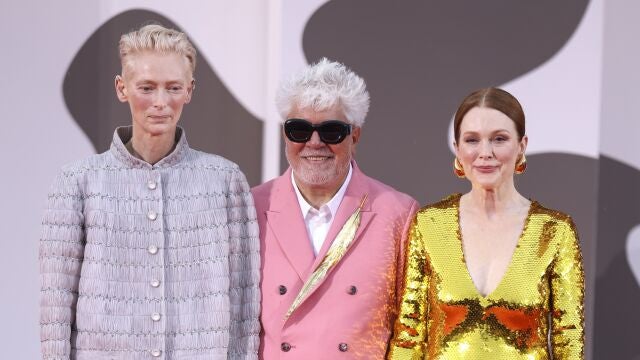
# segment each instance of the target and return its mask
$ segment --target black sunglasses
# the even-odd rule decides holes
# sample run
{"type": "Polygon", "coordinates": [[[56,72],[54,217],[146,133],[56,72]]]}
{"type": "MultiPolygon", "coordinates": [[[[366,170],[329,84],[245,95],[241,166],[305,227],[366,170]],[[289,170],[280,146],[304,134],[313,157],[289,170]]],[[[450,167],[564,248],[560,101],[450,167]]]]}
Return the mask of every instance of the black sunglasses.
{"type": "Polygon", "coordinates": [[[284,131],[288,139],[293,142],[302,143],[306,142],[310,140],[314,131],[317,131],[321,141],[327,144],[337,144],[342,142],[351,132],[351,125],[342,121],[336,120],[331,120],[325,121],[319,124],[313,124],[306,120],[302,119],[287,119],[284,124],[284,131]]]}

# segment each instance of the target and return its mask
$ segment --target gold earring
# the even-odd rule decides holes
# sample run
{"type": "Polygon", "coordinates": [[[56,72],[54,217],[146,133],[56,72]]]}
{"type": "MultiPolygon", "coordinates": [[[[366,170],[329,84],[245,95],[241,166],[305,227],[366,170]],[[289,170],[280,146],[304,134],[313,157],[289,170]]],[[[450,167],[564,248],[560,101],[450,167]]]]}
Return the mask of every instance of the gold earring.
{"type": "Polygon", "coordinates": [[[453,170],[454,174],[459,178],[465,178],[465,174],[464,170],[457,157],[454,158],[453,170]]]}
{"type": "Polygon", "coordinates": [[[515,173],[517,174],[521,174],[525,172],[527,167],[527,161],[525,155],[523,154],[517,163],[515,167],[515,173]]]}

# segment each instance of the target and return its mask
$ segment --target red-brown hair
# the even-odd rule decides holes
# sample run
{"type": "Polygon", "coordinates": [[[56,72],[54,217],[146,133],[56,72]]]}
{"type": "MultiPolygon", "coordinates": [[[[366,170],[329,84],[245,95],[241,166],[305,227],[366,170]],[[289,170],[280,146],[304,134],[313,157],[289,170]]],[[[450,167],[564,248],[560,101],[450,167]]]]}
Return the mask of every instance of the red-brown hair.
{"type": "Polygon", "coordinates": [[[517,99],[508,92],[499,88],[491,87],[477,90],[473,92],[464,98],[457,110],[454,119],[454,133],[456,142],[459,142],[461,124],[464,117],[473,107],[483,107],[497,110],[508,116],[514,122],[518,135],[520,141],[525,134],[525,116],[521,105],[517,99]]]}

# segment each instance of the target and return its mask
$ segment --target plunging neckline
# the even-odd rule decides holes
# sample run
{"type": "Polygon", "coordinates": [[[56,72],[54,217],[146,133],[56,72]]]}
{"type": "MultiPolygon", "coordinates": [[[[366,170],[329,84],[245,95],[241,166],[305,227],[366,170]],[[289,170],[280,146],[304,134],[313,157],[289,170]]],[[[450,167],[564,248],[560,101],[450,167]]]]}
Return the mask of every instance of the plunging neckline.
{"type": "Polygon", "coordinates": [[[500,289],[511,271],[512,265],[518,254],[529,225],[535,206],[537,206],[537,202],[533,200],[530,200],[529,208],[526,215],[522,229],[518,238],[517,242],[506,269],[496,286],[489,292],[485,295],[479,290],[472,277],[467,264],[464,248],[460,218],[460,203],[462,194],[458,194],[457,204],[456,206],[457,238],[460,251],[462,256],[461,255],[462,266],[472,288],[478,297],[483,300],[487,300],[500,289]]]}

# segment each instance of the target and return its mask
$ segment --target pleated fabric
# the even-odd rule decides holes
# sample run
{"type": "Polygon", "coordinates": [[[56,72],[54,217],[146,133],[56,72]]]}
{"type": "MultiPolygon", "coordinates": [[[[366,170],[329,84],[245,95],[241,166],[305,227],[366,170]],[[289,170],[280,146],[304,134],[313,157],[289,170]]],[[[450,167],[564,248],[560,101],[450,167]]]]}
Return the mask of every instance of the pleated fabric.
{"type": "Polygon", "coordinates": [[[64,167],[53,183],[44,213],[40,243],[41,298],[41,344],[43,359],[257,359],[260,328],[260,263],[258,229],[253,202],[245,176],[234,163],[221,157],[189,149],[183,129],[177,129],[175,150],[153,166],[132,156],[123,145],[131,138],[131,126],[116,129],[110,150],[64,167]]]}

